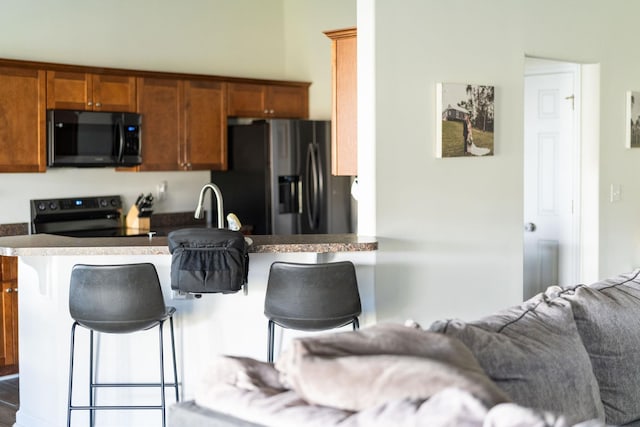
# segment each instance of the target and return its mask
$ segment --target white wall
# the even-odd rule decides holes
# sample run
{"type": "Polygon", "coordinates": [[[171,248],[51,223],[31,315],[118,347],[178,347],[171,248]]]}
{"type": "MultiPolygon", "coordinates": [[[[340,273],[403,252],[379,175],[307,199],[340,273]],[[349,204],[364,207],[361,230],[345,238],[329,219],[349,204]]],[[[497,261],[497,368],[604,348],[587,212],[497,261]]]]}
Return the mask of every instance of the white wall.
{"type": "Polygon", "coordinates": [[[356,0],[312,0],[284,0],[285,12],[286,73],[289,78],[312,82],[309,90],[310,102],[310,118],[320,120],[331,120],[331,45],[330,41],[323,32],[329,30],[356,26],[356,0]]]}
{"type": "MultiPolygon", "coordinates": [[[[376,274],[378,320],[403,320],[410,317],[426,323],[439,317],[476,317],[518,302],[522,295],[523,165],[523,67],[525,55],[600,65],[600,151],[598,192],[599,226],[599,275],[603,277],[632,269],[640,262],[640,183],[639,175],[640,150],[625,149],[625,90],[640,90],[640,58],[633,54],[637,42],[635,17],[640,14],[640,4],[629,2],[604,2],[597,0],[566,1],[542,0],[531,2],[504,0],[477,0],[439,1],[403,0],[402,5],[386,0],[358,0],[359,45],[373,43],[369,68],[358,72],[374,74],[375,107],[367,115],[360,109],[360,126],[370,128],[369,139],[359,139],[359,150],[375,146],[375,163],[368,166],[375,171],[375,207],[375,234],[381,239],[376,274]],[[495,156],[485,158],[435,159],[435,89],[437,81],[495,85],[495,156]],[[608,200],[609,184],[621,184],[622,201],[611,205],[608,200]]],[[[359,58],[359,68],[368,63],[359,58]]]]}
{"type": "MultiPolygon", "coordinates": [[[[313,118],[329,118],[331,101],[330,88],[330,42],[320,31],[355,24],[355,0],[313,0],[301,2],[293,0],[111,0],[107,2],[96,0],[79,1],[73,0],[2,0],[0,7],[0,57],[15,59],[134,69],[309,81],[313,82],[310,92],[310,113],[313,118]]],[[[29,222],[28,200],[35,198],[121,194],[127,204],[133,203],[140,192],[153,192],[160,181],[167,180],[169,189],[167,200],[156,204],[155,212],[189,211],[195,209],[199,188],[210,180],[208,172],[146,172],[142,173],[116,172],[112,169],[65,169],[48,171],[43,174],[0,174],[0,223],[29,222]]]]}
{"type": "Polygon", "coordinates": [[[136,69],[273,78],[281,77],[284,71],[284,59],[283,0],[187,0],[183,1],[163,0],[111,0],[107,2],[96,0],[79,1],[71,0],[3,0],[0,18],[0,53],[2,57],[20,59],[136,69]]]}

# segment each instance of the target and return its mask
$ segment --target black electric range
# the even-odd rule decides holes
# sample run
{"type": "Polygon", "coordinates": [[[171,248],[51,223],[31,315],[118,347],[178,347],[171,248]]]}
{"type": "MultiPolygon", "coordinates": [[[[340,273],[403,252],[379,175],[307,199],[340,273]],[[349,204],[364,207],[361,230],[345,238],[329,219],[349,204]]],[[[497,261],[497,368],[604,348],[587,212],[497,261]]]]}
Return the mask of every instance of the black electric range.
{"type": "Polygon", "coordinates": [[[38,234],[43,233],[77,237],[115,237],[137,235],[141,234],[129,234],[123,226],[122,201],[120,196],[81,197],[46,199],[30,200],[31,217],[30,230],[31,234],[38,234]]]}

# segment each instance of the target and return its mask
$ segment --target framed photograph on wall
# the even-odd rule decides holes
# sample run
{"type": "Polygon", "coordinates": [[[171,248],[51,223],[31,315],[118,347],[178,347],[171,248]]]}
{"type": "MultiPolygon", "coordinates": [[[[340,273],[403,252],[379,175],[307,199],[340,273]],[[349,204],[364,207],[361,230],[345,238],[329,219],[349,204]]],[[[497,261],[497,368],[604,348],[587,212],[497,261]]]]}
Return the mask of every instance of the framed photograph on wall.
{"type": "Polygon", "coordinates": [[[436,126],[436,156],[441,157],[492,156],[494,152],[494,128],[495,124],[494,109],[494,86],[453,83],[438,83],[436,94],[437,111],[436,126]]]}
{"type": "Polygon", "coordinates": [[[626,96],[626,148],[640,148],[640,92],[627,91],[626,96]]]}

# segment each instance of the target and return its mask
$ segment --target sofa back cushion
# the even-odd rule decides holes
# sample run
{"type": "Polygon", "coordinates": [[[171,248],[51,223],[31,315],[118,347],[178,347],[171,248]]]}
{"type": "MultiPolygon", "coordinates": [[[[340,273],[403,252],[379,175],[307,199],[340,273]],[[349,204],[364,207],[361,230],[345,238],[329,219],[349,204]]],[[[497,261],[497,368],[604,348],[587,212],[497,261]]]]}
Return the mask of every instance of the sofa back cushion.
{"type": "Polygon", "coordinates": [[[623,275],[587,286],[581,285],[562,294],[571,304],[578,330],[589,355],[595,376],[598,382],[608,424],[621,425],[640,420],[640,270],[623,275]]]}
{"type": "Polygon", "coordinates": [[[544,294],[540,294],[520,305],[479,320],[467,323],[460,321],[443,321],[434,323],[429,329],[454,336],[466,344],[490,378],[516,403],[536,409],[563,413],[571,424],[595,418],[604,420],[604,412],[596,379],[592,371],[591,363],[577,330],[570,304],[559,296],[560,288],[552,287],[544,294]]]}

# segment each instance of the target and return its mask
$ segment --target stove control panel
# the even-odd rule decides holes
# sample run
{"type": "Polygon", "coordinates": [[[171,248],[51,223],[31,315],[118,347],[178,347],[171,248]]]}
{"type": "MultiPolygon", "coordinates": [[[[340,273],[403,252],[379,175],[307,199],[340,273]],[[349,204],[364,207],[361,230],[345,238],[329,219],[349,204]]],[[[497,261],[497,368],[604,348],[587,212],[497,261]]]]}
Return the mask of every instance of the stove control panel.
{"type": "Polygon", "coordinates": [[[56,199],[51,199],[31,200],[31,205],[32,215],[39,215],[51,213],[78,212],[83,211],[88,212],[92,211],[113,210],[121,209],[122,205],[122,201],[120,196],[100,196],[96,197],[83,197],[56,199]]]}
{"type": "Polygon", "coordinates": [[[116,232],[122,228],[122,200],[120,196],[99,196],[46,199],[30,200],[31,216],[31,234],[42,233],[72,235],[80,235],[80,233],[86,233],[98,235],[112,235],[103,233],[110,230],[116,232]],[[96,234],[95,230],[103,234],[96,234]]]}

